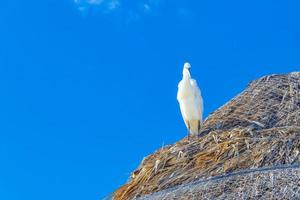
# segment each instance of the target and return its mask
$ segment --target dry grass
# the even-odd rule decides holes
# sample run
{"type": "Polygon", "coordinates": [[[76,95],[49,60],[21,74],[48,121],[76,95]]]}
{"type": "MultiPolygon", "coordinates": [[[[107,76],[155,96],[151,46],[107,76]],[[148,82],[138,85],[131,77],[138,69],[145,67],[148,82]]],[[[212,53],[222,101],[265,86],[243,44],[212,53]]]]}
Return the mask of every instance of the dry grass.
{"type": "Polygon", "coordinates": [[[160,149],[143,160],[138,169],[133,172],[129,181],[114,193],[113,199],[119,200],[130,199],[166,189],[174,186],[192,182],[200,178],[206,178],[224,174],[244,169],[250,169],[278,165],[300,163],[300,77],[300,73],[291,73],[287,75],[273,75],[267,76],[252,82],[243,92],[211,115],[205,122],[199,137],[187,142],[186,138],[172,145],[164,147],[160,149]]]}
{"type": "Polygon", "coordinates": [[[300,199],[300,185],[299,181],[300,177],[300,164],[296,165],[286,165],[275,167],[266,167],[262,168],[245,170],[211,178],[212,179],[195,181],[187,184],[184,184],[164,190],[158,192],[153,194],[147,195],[135,200],[172,200],[176,199],[185,200],[200,200],[205,199],[222,200],[227,199],[234,200],[265,199],[263,200],[273,199],[300,199]]]}

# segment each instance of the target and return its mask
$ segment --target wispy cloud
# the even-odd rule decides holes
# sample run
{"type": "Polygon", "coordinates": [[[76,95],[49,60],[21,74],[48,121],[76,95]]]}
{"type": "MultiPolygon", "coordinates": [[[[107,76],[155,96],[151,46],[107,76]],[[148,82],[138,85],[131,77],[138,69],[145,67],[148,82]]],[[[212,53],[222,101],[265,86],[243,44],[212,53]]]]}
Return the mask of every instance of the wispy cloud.
{"type": "Polygon", "coordinates": [[[99,5],[103,3],[103,0],[74,0],[75,4],[77,4],[79,6],[86,6],[99,5]]]}
{"type": "MultiPolygon", "coordinates": [[[[150,16],[154,17],[160,15],[162,10],[168,7],[166,0],[142,0],[136,1],[114,0],[73,0],[79,11],[80,11],[84,14],[94,13],[98,13],[108,15],[113,15],[117,21],[122,21],[126,23],[130,23],[140,21],[143,17],[150,16]]],[[[172,9],[176,9],[179,16],[182,17],[186,17],[189,15],[189,11],[183,8],[180,3],[175,5],[171,6],[172,9]]]]}
{"type": "Polygon", "coordinates": [[[120,7],[121,4],[120,3],[118,0],[111,0],[108,4],[108,8],[109,10],[113,10],[119,7],[120,7]]]}
{"type": "Polygon", "coordinates": [[[107,12],[112,11],[116,9],[121,5],[119,0],[74,0],[74,2],[78,8],[81,12],[86,12],[90,9],[95,8],[100,8],[102,11],[107,12]]]}
{"type": "Polygon", "coordinates": [[[143,11],[146,13],[150,13],[152,9],[151,10],[151,6],[147,3],[144,3],[143,6],[143,11]]]}
{"type": "Polygon", "coordinates": [[[141,0],[137,2],[133,1],[125,4],[123,0],[74,0],[75,5],[77,6],[80,11],[86,11],[90,9],[98,8],[102,8],[100,10],[107,12],[108,11],[114,11],[118,9],[119,8],[128,13],[130,13],[134,12],[136,15],[149,14],[155,10],[159,5],[162,1],[166,1],[164,0],[141,0]]]}

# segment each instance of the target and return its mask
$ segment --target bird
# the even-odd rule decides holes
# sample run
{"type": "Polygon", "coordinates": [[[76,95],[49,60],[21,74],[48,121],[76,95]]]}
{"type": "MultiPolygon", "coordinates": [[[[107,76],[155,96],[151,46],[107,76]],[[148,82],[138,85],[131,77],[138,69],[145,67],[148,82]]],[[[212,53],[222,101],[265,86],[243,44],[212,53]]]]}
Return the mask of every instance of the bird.
{"type": "Polygon", "coordinates": [[[190,139],[190,137],[195,135],[199,135],[202,124],[203,104],[203,98],[202,98],[200,89],[197,84],[196,80],[192,79],[190,71],[191,65],[187,62],[186,62],[183,67],[183,75],[182,79],[179,83],[178,86],[177,99],[179,103],[181,113],[185,124],[188,130],[188,139],[190,139]]]}

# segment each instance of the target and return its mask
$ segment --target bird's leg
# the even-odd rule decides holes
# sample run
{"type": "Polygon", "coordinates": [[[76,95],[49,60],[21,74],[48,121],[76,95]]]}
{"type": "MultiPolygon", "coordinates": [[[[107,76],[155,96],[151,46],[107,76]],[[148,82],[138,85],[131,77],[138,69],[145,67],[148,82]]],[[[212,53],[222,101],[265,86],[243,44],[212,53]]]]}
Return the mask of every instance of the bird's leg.
{"type": "Polygon", "coordinates": [[[201,123],[199,119],[198,122],[198,133],[197,137],[199,138],[201,127],[201,123]]]}
{"type": "Polygon", "coordinates": [[[188,141],[190,141],[191,137],[190,124],[188,121],[187,125],[188,123],[188,141]]]}
{"type": "Polygon", "coordinates": [[[188,130],[188,141],[192,140],[191,139],[191,134],[189,128],[188,130]]]}

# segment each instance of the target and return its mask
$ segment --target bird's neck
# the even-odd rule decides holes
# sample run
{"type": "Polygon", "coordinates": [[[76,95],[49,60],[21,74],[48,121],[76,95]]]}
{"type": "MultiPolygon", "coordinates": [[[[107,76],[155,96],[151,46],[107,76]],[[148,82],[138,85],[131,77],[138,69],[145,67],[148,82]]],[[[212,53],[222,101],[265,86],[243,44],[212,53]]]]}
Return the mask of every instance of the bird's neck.
{"type": "Polygon", "coordinates": [[[191,77],[190,73],[188,69],[184,68],[183,71],[183,80],[189,80],[191,77]]]}

